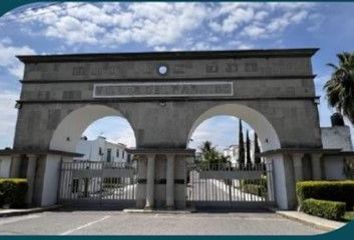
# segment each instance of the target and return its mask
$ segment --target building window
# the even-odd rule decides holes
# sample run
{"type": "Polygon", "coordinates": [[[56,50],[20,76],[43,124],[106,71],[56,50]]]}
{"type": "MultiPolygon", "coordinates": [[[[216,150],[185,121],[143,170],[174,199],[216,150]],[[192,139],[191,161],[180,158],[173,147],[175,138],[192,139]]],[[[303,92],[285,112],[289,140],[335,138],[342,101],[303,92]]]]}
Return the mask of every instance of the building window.
{"type": "Polygon", "coordinates": [[[122,151],[122,157],[124,160],[125,155],[125,151],[122,151]]]}
{"type": "Polygon", "coordinates": [[[116,152],[116,157],[119,158],[120,152],[118,148],[116,152]]]}
{"type": "Polygon", "coordinates": [[[107,162],[111,162],[111,149],[107,149],[107,162]]]}
{"type": "Polygon", "coordinates": [[[99,147],[99,155],[102,156],[103,154],[102,149],[103,148],[99,147]]]}

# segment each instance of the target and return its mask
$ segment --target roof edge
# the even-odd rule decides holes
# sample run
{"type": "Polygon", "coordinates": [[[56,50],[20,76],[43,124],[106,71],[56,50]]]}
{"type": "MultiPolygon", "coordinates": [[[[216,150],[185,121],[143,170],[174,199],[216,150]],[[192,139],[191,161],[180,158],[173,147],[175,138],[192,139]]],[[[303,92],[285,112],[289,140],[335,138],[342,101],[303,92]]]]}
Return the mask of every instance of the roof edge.
{"type": "Polygon", "coordinates": [[[232,58],[266,57],[312,57],[320,48],[295,48],[293,49],[264,49],[242,50],[205,51],[183,51],[161,52],[137,52],[115,53],[94,53],[72,54],[44,55],[18,55],[16,56],[22,63],[45,62],[59,62],[90,61],[129,61],[152,60],[167,60],[190,59],[209,59],[232,58]]]}

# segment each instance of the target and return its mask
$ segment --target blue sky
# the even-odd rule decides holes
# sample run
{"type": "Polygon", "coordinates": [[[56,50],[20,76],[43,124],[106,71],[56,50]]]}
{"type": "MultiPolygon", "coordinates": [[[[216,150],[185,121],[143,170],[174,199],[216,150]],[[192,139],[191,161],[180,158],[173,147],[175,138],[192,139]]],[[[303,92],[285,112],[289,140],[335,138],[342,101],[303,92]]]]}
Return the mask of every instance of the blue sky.
{"type": "MultiPolygon", "coordinates": [[[[12,145],[16,119],[15,100],[19,98],[20,86],[18,80],[22,78],[23,66],[13,57],[17,54],[51,54],[97,52],[121,52],[199,50],[290,48],[317,47],[321,50],[313,57],[313,72],[318,75],[315,80],[317,95],[322,96],[319,108],[321,125],[328,127],[330,111],[323,96],[322,86],[330,75],[330,70],[325,64],[329,62],[337,63],[336,53],[344,51],[353,51],[354,27],[354,3],[99,3],[95,4],[79,3],[39,3],[20,7],[0,17],[0,148],[12,145]]],[[[235,143],[237,132],[237,119],[225,116],[211,119],[201,124],[192,137],[194,141],[192,147],[213,136],[214,142],[220,148],[235,143]]],[[[110,139],[133,145],[134,143],[133,135],[126,122],[115,118],[107,118],[93,124],[84,134],[93,136],[102,133],[110,139]],[[107,131],[114,126],[117,132],[107,131]]]]}

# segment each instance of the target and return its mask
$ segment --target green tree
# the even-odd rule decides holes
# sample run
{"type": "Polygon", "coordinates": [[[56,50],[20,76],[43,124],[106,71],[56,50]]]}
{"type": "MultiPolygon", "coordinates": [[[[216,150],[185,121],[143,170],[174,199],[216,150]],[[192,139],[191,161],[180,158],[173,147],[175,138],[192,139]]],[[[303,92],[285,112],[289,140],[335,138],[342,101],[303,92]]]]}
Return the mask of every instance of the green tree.
{"type": "Polygon", "coordinates": [[[239,123],[239,134],[238,145],[239,149],[238,154],[238,162],[240,167],[244,165],[245,159],[245,152],[244,145],[243,132],[242,121],[240,118],[239,123]]]}
{"type": "Polygon", "coordinates": [[[229,158],[228,156],[224,156],[216,150],[216,147],[212,146],[211,142],[209,141],[205,141],[200,147],[202,158],[202,162],[212,166],[222,166],[228,163],[229,162],[229,158]]]}
{"type": "Polygon", "coordinates": [[[254,133],[254,163],[256,164],[260,164],[261,162],[261,158],[258,156],[257,156],[260,152],[260,147],[258,141],[258,137],[255,131],[254,133]]]}
{"type": "Polygon", "coordinates": [[[249,133],[247,129],[246,134],[246,162],[247,166],[251,166],[252,164],[251,157],[250,152],[251,154],[250,144],[249,133]]]}
{"type": "Polygon", "coordinates": [[[348,118],[354,126],[354,52],[352,53],[344,52],[337,55],[339,62],[338,66],[332,63],[326,64],[333,69],[333,72],[330,79],[325,83],[324,87],[329,105],[334,108],[344,116],[348,118]]]}

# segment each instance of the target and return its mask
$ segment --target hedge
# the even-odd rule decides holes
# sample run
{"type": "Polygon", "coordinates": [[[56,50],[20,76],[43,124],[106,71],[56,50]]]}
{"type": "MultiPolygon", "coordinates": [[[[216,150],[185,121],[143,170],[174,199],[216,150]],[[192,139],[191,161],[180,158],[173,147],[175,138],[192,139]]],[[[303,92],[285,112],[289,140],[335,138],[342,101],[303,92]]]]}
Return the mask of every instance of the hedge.
{"type": "Polygon", "coordinates": [[[316,216],[325,218],[333,220],[341,220],[343,217],[345,213],[346,209],[346,204],[343,202],[334,201],[320,200],[311,198],[303,201],[302,206],[302,208],[303,212],[316,216]]]}
{"type": "Polygon", "coordinates": [[[298,202],[302,207],[303,202],[307,199],[311,198],[324,200],[344,202],[348,210],[353,208],[354,204],[354,180],[348,180],[344,181],[305,181],[297,182],[296,187],[296,191],[298,202]]]}
{"type": "Polygon", "coordinates": [[[12,208],[20,208],[25,207],[26,201],[26,195],[28,186],[27,184],[27,180],[25,179],[13,178],[0,178],[0,208],[4,206],[5,205],[9,205],[11,209],[12,208]]]}

